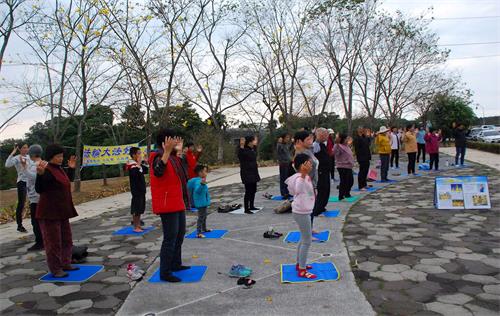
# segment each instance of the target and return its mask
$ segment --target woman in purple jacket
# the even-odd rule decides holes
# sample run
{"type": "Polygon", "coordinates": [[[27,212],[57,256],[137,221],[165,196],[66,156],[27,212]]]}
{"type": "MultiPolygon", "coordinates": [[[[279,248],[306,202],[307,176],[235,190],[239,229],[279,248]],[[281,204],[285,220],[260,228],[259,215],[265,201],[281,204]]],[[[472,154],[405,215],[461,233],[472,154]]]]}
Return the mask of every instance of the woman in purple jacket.
{"type": "Polygon", "coordinates": [[[442,137],[441,130],[430,129],[424,137],[425,143],[426,141],[425,150],[428,154],[429,152],[430,159],[429,170],[432,170],[433,166],[434,165],[436,172],[439,168],[439,144],[442,140],[442,137]]]}
{"type": "Polygon", "coordinates": [[[354,164],[354,159],[353,154],[349,146],[352,144],[352,138],[347,136],[346,134],[337,134],[336,141],[333,151],[334,153],[337,169],[339,173],[340,177],[339,192],[339,201],[347,198],[351,197],[350,191],[352,187],[354,182],[352,169],[354,164]]]}

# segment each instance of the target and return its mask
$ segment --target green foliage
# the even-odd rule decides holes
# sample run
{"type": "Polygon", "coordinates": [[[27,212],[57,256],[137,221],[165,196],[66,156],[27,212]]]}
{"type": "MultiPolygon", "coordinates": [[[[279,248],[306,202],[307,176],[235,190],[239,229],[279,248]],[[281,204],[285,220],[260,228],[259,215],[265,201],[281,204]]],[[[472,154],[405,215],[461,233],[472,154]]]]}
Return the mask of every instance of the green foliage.
{"type": "MultiPolygon", "coordinates": [[[[217,164],[218,143],[219,131],[214,130],[211,126],[204,126],[199,133],[193,134],[193,139],[194,143],[202,145],[204,150],[200,160],[201,163],[212,165],[217,164]]],[[[236,163],[236,157],[235,153],[236,147],[232,142],[231,138],[226,134],[224,134],[224,141],[223,146],[224,152],[223,163],[236,163]]]]}
{"type": "Polygon", "coordinates": [[[470,96],[437,95],[432,101],[432,109],[430,115],[433,127],[442,129],[443,133],[445,137],[451,137],[452,123],[463,124],[468,127],[477,119],[470,105],[471,103],[470,96]]]}
{"type": "Polygon", "coordinates": [[[155,126],[163,126],[177,130],[189,130],[189,133],[195,133],[200,131],[204,124],[196,110],[192,106],[189,102],[184,102],[182,105],[172,106],[168,108],[162,108],[158,111],[152,111],[152,121],[155,126]],[[162,122],[158,121],[162,118],[162,122]]]}

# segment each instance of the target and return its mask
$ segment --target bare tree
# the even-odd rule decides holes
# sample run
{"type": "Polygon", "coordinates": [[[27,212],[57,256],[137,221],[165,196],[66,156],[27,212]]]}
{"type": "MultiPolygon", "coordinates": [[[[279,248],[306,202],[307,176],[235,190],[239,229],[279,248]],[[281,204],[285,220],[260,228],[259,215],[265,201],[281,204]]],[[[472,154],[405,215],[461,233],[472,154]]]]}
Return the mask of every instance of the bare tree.
{"type": "Polygon", "coordinates": [[[22,27],[34,17],[38,12],[38,7],[34,6],[30,8],[27,6],[31,0],[0,0],[0,42],[1,40],[0,49],[0,72],[1,72],[4,56],[11,36],[13,32],[22,27]]]}

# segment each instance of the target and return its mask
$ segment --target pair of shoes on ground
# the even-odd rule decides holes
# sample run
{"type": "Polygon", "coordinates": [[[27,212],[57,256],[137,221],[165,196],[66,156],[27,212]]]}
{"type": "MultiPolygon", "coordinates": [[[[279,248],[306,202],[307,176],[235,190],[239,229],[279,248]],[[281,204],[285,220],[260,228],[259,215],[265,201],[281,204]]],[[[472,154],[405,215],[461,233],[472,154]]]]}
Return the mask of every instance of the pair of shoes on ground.
{"type": "MultiPolygon", "coordinates": [[[[181,279],[175,276],[171,273],[164,275],[163,276],[160,272],[160,278],[163,282],[164,281],[172,283],[177,283],[182,281],[181,279]]],[[[177,268],[176,268],[171,271],[176,272],[186,270],[192,268],[189,266],[184,266],[182,265],[177,268]]]]}
{"type": "Polygon", "coordinates": [[[255,207],[252,207],[250,208],[249,209],[244,211],[245,214],[254,214],[253,210],[254,211],[256,211],[261,210],[255,207]]]}
{"type": "Polygon", "coordinates": [[[245,278],[249,277],[252,273],[253,272],[252,269],[240,264],[236,264],[238,265],[234,265],[230,268],[229,275],[231,277],[245,278]]]}
{"type": "Polygon", "coordinates": [[[219,206],[217,210],[220,213],[228,213],[241,208],[242,206],[242,204],[231,204],[233,205],[219,206]]]}
{"type": "Polygon", "coordinates": [[[130,280],[134,281],[138,281],[142,279],[145,273],[145,271],[139,268],[137,265],[133,264],[128,264],[127,267],[127,274],[130,280]]]}
{"type": "Polygon", "coordinates": [[[240,277],[237,282],[237,285],[243,285],[244,290],[245,289],[249,289],[253,287],[252,286],[256,283],[256,281],[246,277],[240,277]]]}
{"type": "Polygon", "coordinates": [[[307,264],[305,269],[302,269],[300,268],[298,262],[296,265],[296,269],[298,277],[309,279],[316,279],[317,277],[316,275],[307,271],[308,270],[312,269],[312,266],[307,264]]]}
{"type": "Polygon", "coordinates": [[[263,234],[264,239],[265,238],[273,239],[277,239],[284,235],[283,234],[278,232],[276,232],[272,229],[267,231],[263,234]]]}

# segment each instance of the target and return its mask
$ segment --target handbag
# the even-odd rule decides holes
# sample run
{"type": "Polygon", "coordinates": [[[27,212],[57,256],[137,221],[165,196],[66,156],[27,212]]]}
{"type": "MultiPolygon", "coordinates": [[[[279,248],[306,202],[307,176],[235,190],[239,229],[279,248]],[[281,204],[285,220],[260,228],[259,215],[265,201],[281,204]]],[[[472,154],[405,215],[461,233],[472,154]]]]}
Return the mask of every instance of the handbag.
{"type": "Polygon", "coordinates": [[[373,169],[370,169],[368,173],[368,174],[367,178],[371,180],[377,180],[377,171],[373,169]]]}

